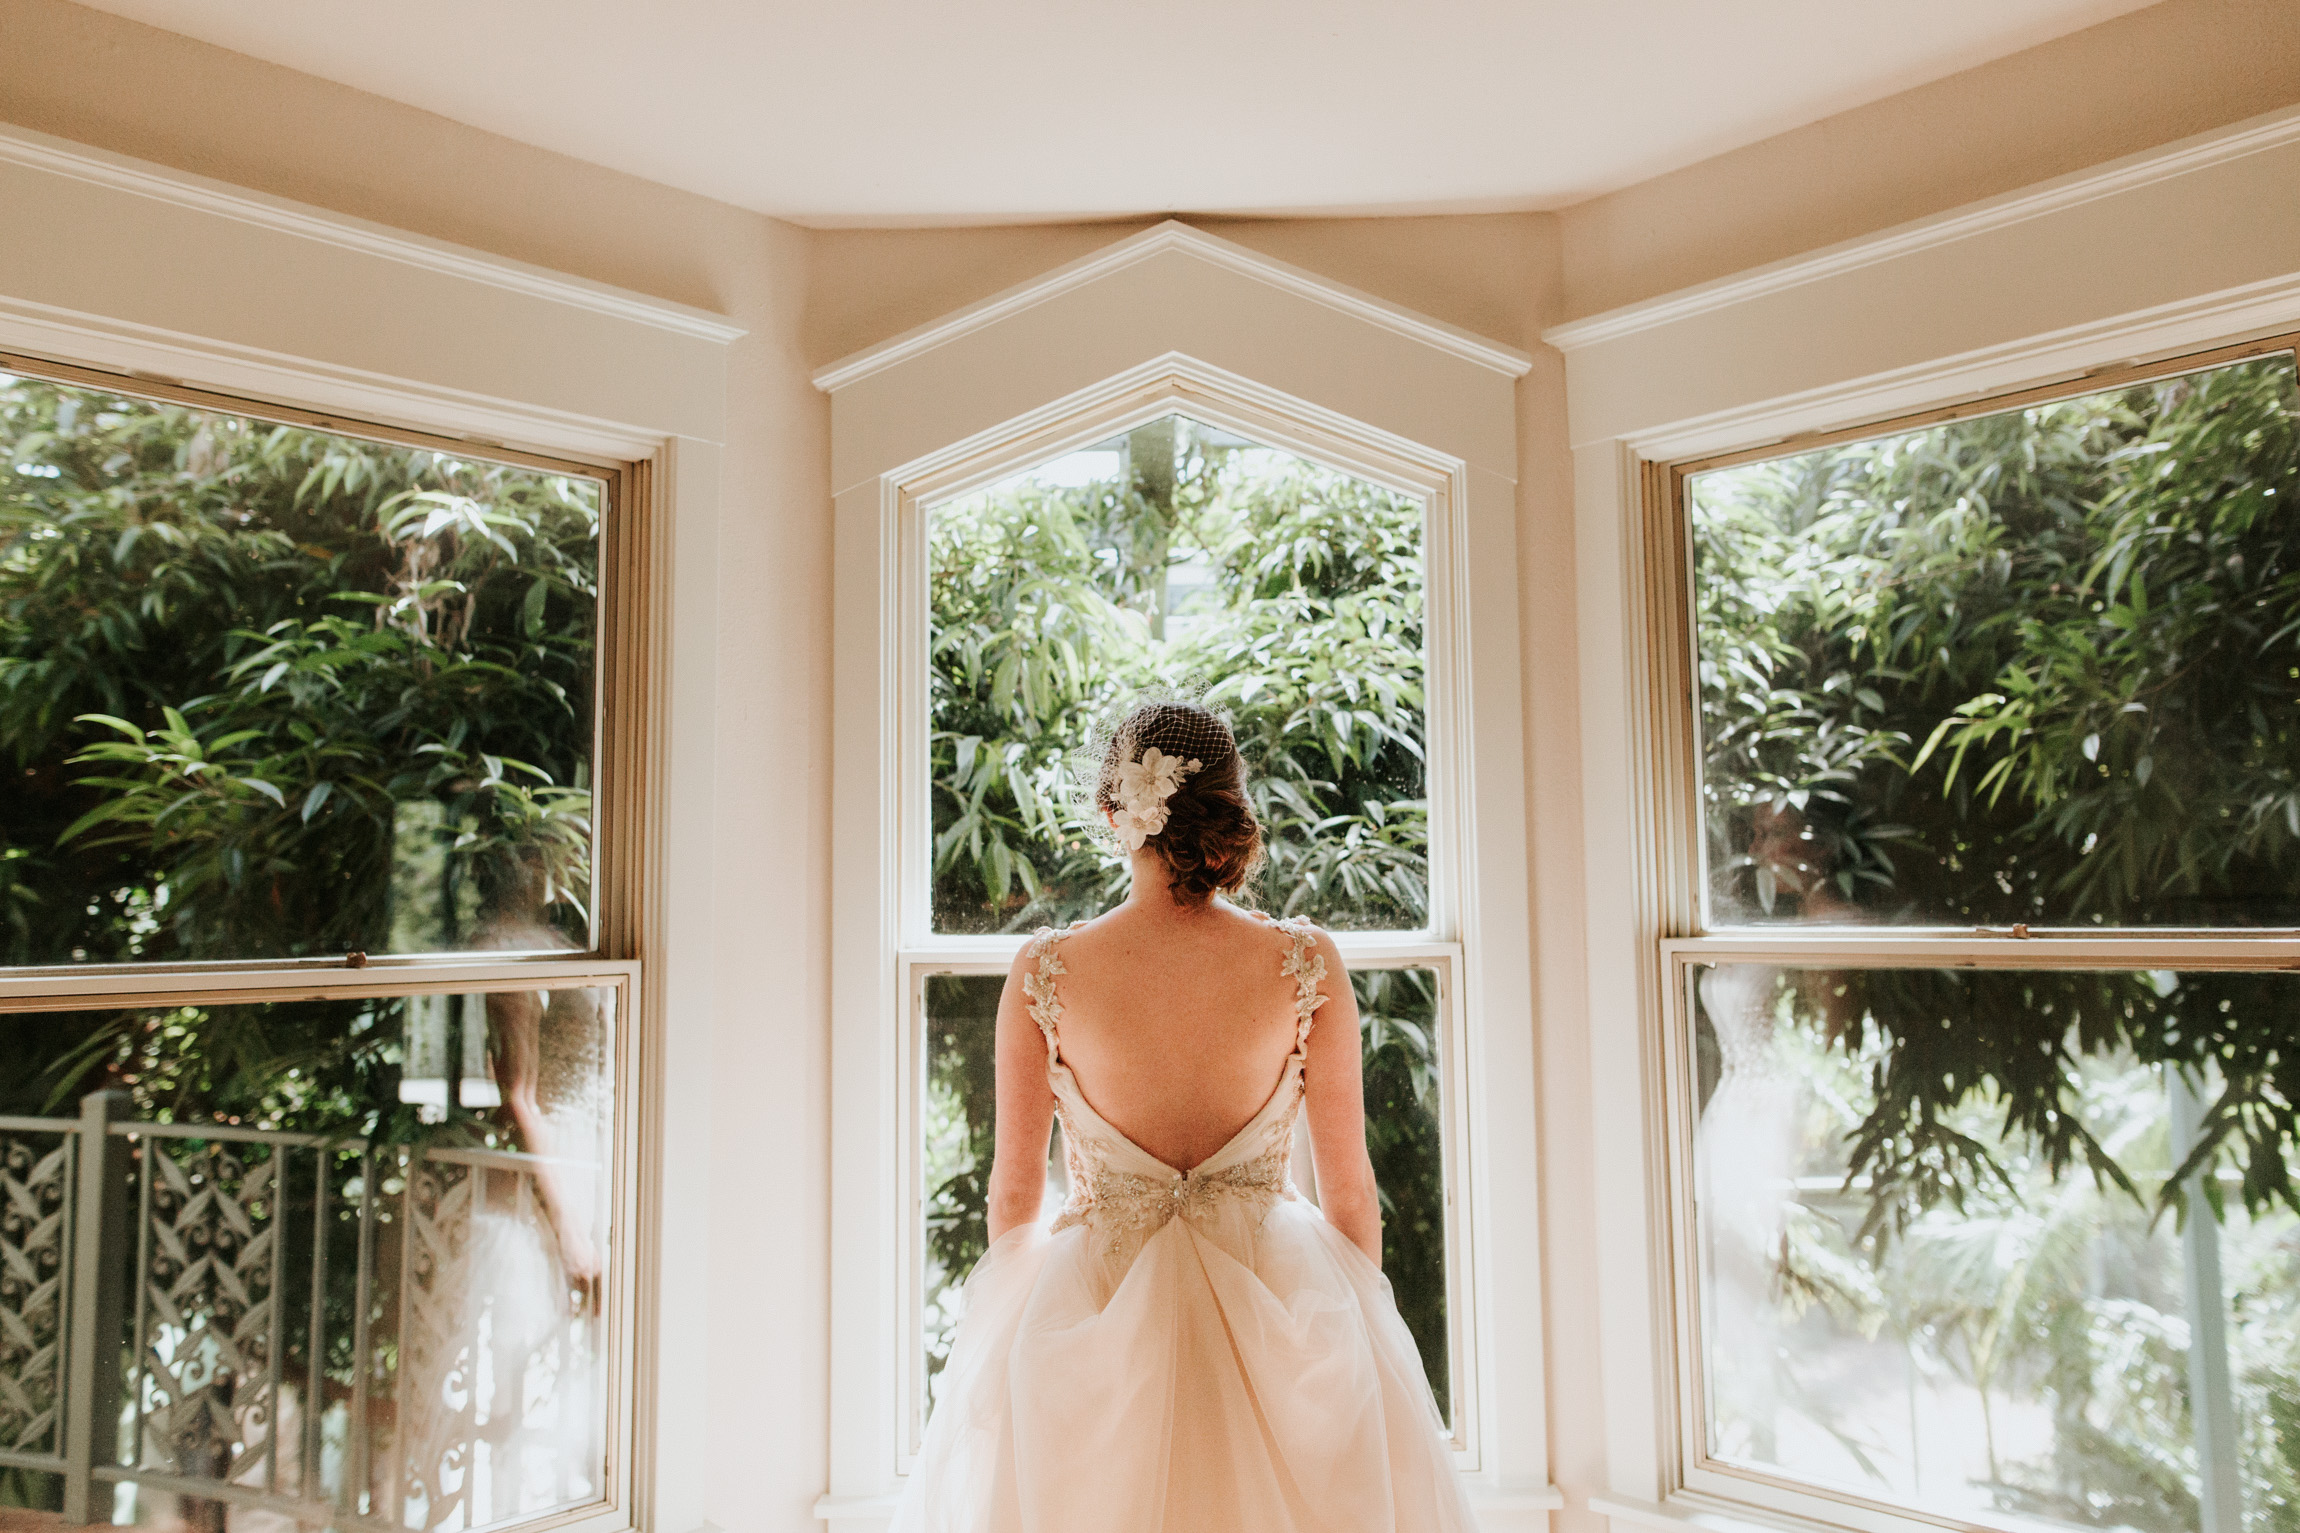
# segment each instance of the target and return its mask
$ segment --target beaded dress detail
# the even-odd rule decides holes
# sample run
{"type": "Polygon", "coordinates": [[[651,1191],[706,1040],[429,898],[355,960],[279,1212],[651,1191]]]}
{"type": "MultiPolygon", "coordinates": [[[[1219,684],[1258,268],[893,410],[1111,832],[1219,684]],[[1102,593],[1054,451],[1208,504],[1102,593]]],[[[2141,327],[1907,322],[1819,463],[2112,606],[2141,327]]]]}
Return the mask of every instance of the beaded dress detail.
{"type": "Polygon", "coordinates": [[[1326,969],[1309,922],[1273,921],[1281,972],[1295,981],[1296,1043],[1266,1104],[1215,1154],[1185,1172],[1158,1161],[1103,1119],[1089,1102],[1061,1052],[1063,929],[1035,935],[1021,976],[1031,1015],[1045,1039],[1047,1079],[1064,1145],[1070,1198],[1048,1224],[1011,1230],[994,1243],[968,1279],[960,1332],[894,1526],[895,1533],[1416,1533],[1472,1529],[1418,1353],[1379,1269],[1296,1192],[1287,1173],[1326,969]]]}

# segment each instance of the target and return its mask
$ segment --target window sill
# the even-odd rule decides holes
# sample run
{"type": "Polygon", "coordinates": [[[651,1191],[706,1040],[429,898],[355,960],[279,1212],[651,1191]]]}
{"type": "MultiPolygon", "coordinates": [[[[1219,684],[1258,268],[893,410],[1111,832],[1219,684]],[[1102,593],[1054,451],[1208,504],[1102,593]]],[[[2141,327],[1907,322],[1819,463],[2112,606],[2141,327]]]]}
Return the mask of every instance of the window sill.
{"type": "Polygon", "coordinates": [[[1588,1508],[1621,1524],[1668,1533],[1844,1533],[1848,1525],[1742,1506],[1676,1497],[1664,1504],[1623,1496],[1599,1494],[1588,1497],[1588,1508]]]}
{"type": "MultiPolygon", "coordinates": [[[[1483,1527],[1494,1533],[1513,1527],[1546,1528],[1548,1514],[1565,1508],[1565,1496],[1554,1486],[1512,1490],[1498,1489],[1472,1482],[1467,1486],[1468,1497],[1483,1527]]],[[[900,1491],[868,1496],[821,1496],[814,1505],[814,1517],[831,1525],[832,1533],[880,1533],[891,1521],[900,1499],[900,1491]]],[[[1661,1526],[1682,1530],[1696,1526],[1680,1519],[1665,1520],[1661,1526]]]]}

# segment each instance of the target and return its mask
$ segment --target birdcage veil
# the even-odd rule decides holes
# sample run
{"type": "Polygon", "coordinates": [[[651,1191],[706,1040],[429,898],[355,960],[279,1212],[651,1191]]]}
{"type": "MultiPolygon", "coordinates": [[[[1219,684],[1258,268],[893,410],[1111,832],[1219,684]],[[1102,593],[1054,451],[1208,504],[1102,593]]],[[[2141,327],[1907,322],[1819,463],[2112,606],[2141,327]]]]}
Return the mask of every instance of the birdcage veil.
{"type": "Polygon", "coordinates": [[[1122,855],[1122,846],[1107,814],[1118,806],[1119,769],[1141,759],[1146,749],[1155,748],[1170,756],[1212,764],[1236,752],[1231,722],[1225,711],[1206,702],[1207,683],[1151,686],[1119,697],[1095,716],[1080,747],[1070,757],[1067,771],[1074,820],[1090,838],[1112,855],[1122,855]]]}

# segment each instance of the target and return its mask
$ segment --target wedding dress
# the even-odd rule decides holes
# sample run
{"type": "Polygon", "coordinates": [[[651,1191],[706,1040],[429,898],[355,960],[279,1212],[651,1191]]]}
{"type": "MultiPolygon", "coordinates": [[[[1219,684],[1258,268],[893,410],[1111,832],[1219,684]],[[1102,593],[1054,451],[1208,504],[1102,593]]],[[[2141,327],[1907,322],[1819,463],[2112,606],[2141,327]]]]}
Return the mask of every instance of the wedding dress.
{"type": "Polygon", "coordinates": [[[1419,1533],[1473,1529],[1419,1355],[1378,1266],[1295,1193],[1286,1173],[1324,967],[1308,922],[1273,922],[1286,947],[1272,956],[1297,983],[1297,1042],[1267,1103],[1213,1156],[1184,1173],[1158,1161],[1105,1121],[1086,1099],[1060,1050],[1062,931],[1038,933],[1024,985],[1047,1046],[1047,1070],[1068,1163],[1071,1198],[1052,1222],[1013,1229],[992,1244],[967,1281],[960,1329],[914,1473],[894,1522],[896,1533],[1419,1533]]]}

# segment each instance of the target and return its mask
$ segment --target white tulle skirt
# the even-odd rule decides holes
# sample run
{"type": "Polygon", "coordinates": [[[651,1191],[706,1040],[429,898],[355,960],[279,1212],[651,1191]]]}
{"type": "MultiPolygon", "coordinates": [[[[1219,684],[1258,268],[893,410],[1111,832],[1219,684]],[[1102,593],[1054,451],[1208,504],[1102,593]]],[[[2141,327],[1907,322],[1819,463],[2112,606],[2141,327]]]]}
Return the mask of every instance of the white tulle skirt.
{"type": "Polygon", "coordinates": [[[1419,1355],[1379,1268],[1303,1201],[1234,1205],[1209,1218],[1173,1218],[1148,1236],[1113,1241],[1090,1227],[1016,1229],[995,1242],[967,1281],[964,1317],[917,1466],[893,1526],[897,1533],[1407,1533],[1472,1528],[1419,1355]]]}

